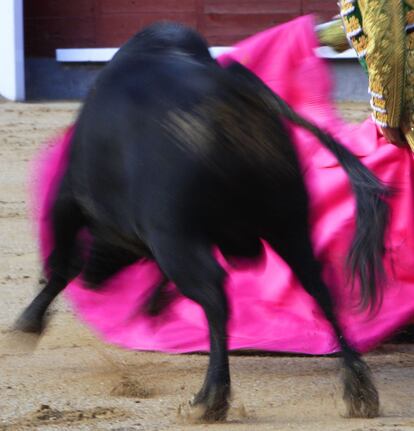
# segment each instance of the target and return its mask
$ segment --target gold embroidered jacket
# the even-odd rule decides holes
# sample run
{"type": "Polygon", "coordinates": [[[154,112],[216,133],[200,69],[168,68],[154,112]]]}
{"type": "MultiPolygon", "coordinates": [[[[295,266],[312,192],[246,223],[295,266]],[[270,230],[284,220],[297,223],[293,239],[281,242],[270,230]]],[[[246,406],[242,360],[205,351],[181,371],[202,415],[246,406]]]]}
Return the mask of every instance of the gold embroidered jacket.
{"type": "MultiPolygon", "coordinates": [[[[381,127],[401,127],[405,132],[410,145],[414,150],[414,0],[340,0],[339,3],[343,26],[347,39],[354,48],[362,65],[368,73],[369,81],[369,90],[374,119],[381,127]]],[[[320,37],[321,41],[339,50],[343,50],[343,41],[339,42],[338,30],[339,24],[321,32],[320,37]]]]}

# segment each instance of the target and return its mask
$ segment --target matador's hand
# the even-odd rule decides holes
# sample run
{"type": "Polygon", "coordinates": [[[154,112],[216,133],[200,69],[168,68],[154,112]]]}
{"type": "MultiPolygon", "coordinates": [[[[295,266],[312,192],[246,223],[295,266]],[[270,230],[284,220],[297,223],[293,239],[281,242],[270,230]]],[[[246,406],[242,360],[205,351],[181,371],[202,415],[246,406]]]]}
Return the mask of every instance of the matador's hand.
{"type": "Polygon", "coordinates": [[[403,147],[407,145],[407,143],[403,134],[400,128],[386,127],[380,127],[380,131],[386,140],[395,145],[399,147],[403,147]]]}

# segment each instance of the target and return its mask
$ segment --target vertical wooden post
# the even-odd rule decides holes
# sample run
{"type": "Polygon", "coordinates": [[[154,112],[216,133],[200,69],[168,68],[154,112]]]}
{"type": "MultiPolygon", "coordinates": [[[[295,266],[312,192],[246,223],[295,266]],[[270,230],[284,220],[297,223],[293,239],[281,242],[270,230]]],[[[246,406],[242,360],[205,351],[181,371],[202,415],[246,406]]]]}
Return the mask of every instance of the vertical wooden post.
{"type": "Polygon", "coordinates": [[[11,100],[18,101],[23,101],[25,97],[24,53],[23,18],[23,0],[1,0],[0,5],[0,94],[11,100]]]}

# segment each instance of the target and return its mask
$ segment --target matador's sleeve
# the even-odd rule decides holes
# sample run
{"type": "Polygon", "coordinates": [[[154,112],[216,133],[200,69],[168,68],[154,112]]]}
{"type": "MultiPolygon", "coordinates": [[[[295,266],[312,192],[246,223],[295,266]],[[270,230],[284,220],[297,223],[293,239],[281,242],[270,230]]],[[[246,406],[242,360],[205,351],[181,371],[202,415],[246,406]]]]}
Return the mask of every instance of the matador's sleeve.
{"type": "MultiPolygon", "coordinates": [[[[362,23],[362,31],[365,38],[363,49],[359,54],[365,57],[369,80],[369,91],[371,95],[371,104],[373,111],[373,118],[378,124],[384,127],[399,127],[402,115],[405,59],[405,21],[402,0],[360,0],[356,2],[348,0],[341,0],[341,6],[353,7],[354,3],[359,7],[362,23]]],[[[342,13],[346,30],[347,28],[347,14],[342,13]]]]}

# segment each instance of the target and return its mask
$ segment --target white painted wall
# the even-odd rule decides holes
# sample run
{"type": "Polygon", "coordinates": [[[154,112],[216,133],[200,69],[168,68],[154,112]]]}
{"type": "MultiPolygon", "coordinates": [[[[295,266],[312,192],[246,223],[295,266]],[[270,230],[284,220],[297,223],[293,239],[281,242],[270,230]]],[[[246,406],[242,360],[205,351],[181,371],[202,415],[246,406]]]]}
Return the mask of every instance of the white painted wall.
{"type": "Polygon", "coordinates": [[[8,99],[16,101],[21,101],[25,99],[24,59],[23,19],[23,0],[0,0],[0,94],[8,99]]]}
{"type": "MultiPolygon", "coordinates": [[[[67,48],[63,49],[56,49],[56,60],[59,62],[106,62],[110,61],[115,54],[119,48],[67,48]]],[[[226,52],[232,51],[235,48],[229,47],[210,47],[209,49],[211,54],[214,58],[226,52]]]]}
{"type": "MultiPolygon", "coordinates": [[[[81,62],[107,62],[111,60],[119,48],[65,48],[63,49],[56,49],[56,62],[63,62],[74,63],[81,62]]],[[[316,48],[316,54],[320,57],[333,60],[348,59],[357,59],[357,57],[354,49],[349,49],[339,53],[330,47],[326,46],[321,46],[316,48]]],[[[209,48],[211,55],[215,58],[222,54],[230,52],[236,48],[231,47],[217,46],[209,48]]]]}

